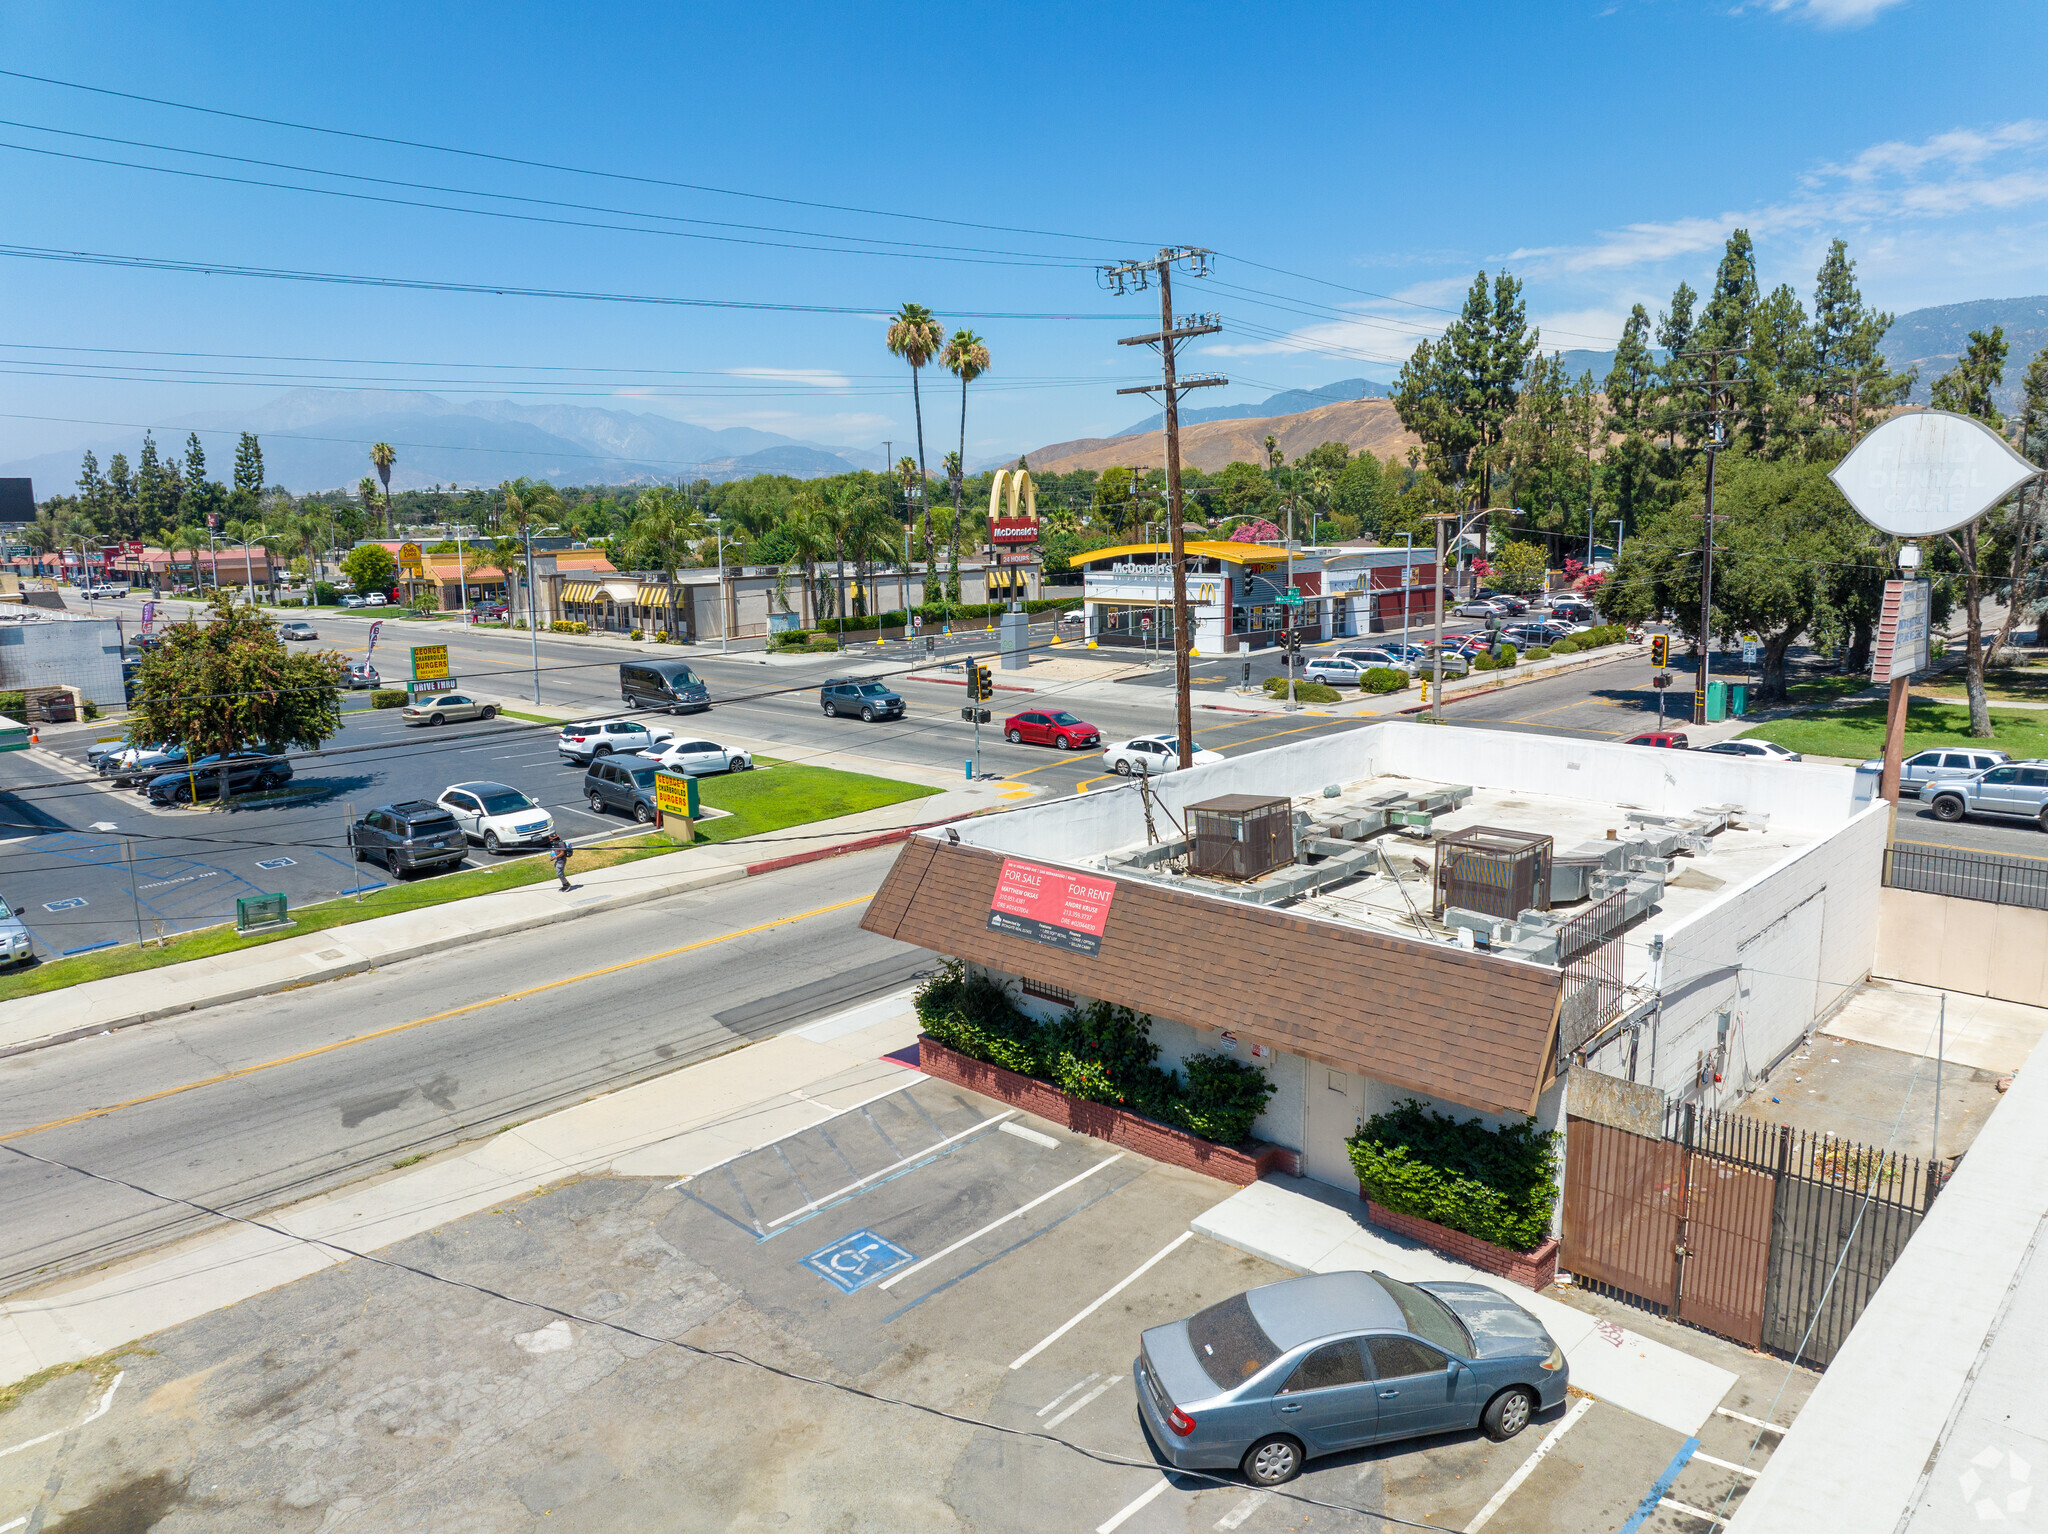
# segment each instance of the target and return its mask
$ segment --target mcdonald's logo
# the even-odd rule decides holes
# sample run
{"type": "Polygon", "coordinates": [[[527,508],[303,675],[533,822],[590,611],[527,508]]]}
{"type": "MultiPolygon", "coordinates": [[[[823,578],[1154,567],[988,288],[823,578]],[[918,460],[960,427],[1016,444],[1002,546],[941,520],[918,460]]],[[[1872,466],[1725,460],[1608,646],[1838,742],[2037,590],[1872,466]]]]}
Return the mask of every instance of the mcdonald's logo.
{"type": "Polygon", "coordinates": [[[1037,542],[1039,537],[1034,484],[1028,471],[1019,469],[1002,469],[992,477],[988,515],[991,542],[998,545],[1025,545],[1037,542]],[[1023,516],[1019,515],[1021,501],[1023,516]]]}

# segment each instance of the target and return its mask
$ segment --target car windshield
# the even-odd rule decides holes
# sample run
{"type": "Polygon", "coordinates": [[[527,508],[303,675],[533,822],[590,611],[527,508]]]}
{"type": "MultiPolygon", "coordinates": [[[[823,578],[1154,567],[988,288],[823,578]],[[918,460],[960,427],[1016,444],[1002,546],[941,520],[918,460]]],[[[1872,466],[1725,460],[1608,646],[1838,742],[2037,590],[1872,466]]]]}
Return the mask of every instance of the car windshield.
{"type": "Polygon", "coordinates": [[[1188,1340],[1202,1369],[1220,1389],[1233,1389],[1279,1358],[1281,1351],[1261,1328],[1253,1314],[1246,1295],[1241,1294],[1199,1312],[1187,1322],[1188,1340]]]}
{"type": "Polygon", "coordinates": [[[1083,722],[1069,712],[1061,711],[1050,715],[1050,722],[1056,725],[1074,725],[1083,722]]]}
{"type": "Polygon", "coordinates": [[[641,788],[651,788],[654,784],[658,769],[651,767],[630,769],[630,774],[635,785],[641,788]]]}
{"type": "Polygon", "coordinates": [[[1387,1291],[1401,1311],[1406,1326],[1413,1333],[1449,1351],[1470,1358],[1474,1352],[1473,1341],[1468,1331],[1443,1302],[1428,1292],[1375,1271],[1371,1276],[1387,1291]]]}
{"type": "Polygon", "coordinates": [[[485,813],[495,815],[508,814],[537,807],[535,801],[525,794],[515,790],[507,789],[498,791],[481,793],[479,797],[485,813]]]}
{"type": "Polygon", "coordinates": [[[874,683],[865,683],[858,688],[862,696],[877,697],[888,696],[888,689],[880,684],[874,683]]]}

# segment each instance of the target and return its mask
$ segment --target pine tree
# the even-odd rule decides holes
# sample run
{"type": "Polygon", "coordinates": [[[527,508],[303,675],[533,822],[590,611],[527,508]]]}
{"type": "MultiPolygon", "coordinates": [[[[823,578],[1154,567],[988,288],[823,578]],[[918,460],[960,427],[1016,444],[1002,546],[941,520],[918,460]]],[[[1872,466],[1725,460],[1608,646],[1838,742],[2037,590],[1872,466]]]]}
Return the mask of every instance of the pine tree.
{"type": "MultiPolygon", "coordinates": [[[[1988,739],[1993,735],[1983,674],[1988,652],[1983,640],[1983,608],[2001,577],[2023,587],[2025,569],[2035,553],[2032,529],[2013,537],[2014,518],[1995,509],[1946,537],[1962,566],[1967,644],[1964,667],[1972,737],[1988,739]]],[[[1990,332],[1970,331],[1964,355],[1931,386],[1932,407],[1969,416],[1999,431],[2004,423],[1993,397],[2002,380],[2009,348],[2000,326],[1990,332]]],[[[1998,637],[2001,645],[2023,603],[2010,605],[1998,637]]]]}
{"type": "Polygon", "coordinates": [[[1790,285],[1780,285],[1757,307],[1752,318],[1749,356],[1739,372],[1747,381],[1738,391],[1738,424],[1748,449],[1762,456],[1780,458],[1802,452],[1811,426],[1812,339],[1804,309],[1790,285]]]}
{"type": "Polygon", "coordinates": [[[176,485],[173,477],[160,461],[153,435],[146,433],[137,470],[134,501],[130,513],[122,518],[123,529],[133,537],[175,525],[177,505],[176,485]]]}
{"type": "Polygon", "coordinates": [[[2005,421],[1995,402],[1995,391],[2001,385],[2009,348],[2001,326],[1995,326],[1988,334],[1974,330],[1969,333],[1966,349],[1953,368],[1935,381],[1931,393],[1932,407],[1977,418],[1995,430],[2001,430],[2005,421]]]}
{"type": "Polygon", "coordinates": [[[84,452],[77,484],[80,501],[90,508],[98,505],[105,491],[95,454],[88,448],[84,452]]]}
{"type": "Polygon", "coordinates": [[[189,433],[184,458],[184,472],[188,485],[196,487],[205,481],[206,462],[203,447],[196,431],[189,433]]]}
{"type": "Polygon", "coordinates": [[[1816,277],[1812,330],[1812,390],[1819,424],[1836,435],[1815,441],[1810,450],[1817,456],[1839,456],[1873,423],[1909,394],[1918,370],[1897,373],[1890,370],[1880,344],[1894,316],[1865,307],[1855,280],[1855,264],[1847,257],[1845,241],[1834,239],[1816,277]]]}
{"type": "Polygon", "coordinates": [[[233,505],[238,514],[245,516],[253,514],[260,500],[263,488],[264,466],[259,442],[254,434],[243,432],[239,438],[233,474],[233,505]]]}

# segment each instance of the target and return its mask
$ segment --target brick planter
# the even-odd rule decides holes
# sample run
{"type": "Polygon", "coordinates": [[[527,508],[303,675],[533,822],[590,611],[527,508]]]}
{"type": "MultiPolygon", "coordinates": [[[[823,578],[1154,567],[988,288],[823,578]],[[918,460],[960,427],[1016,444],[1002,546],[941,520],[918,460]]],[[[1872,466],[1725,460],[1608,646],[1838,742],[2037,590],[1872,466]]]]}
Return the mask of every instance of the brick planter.
{"type": "Polygon", "coordinates": [[[1271,1171],[1300,1176],[1299,1152],[1258,1141],[1243,1149],[1221,1146],[1123,1109],[1074,1099],[1050,1083],[974,1059],[920,1034],[918,1044],[920,1070],[1083,1134],[1130,1149],[1155,1160],[1194,1171],[1240,1186],[1249,1185],[1271,1171]]]}
{"type": "Polygon", "coordinates": [[[1549,1287],[1556,1280],[1559,1240],[1554,1236],[1530,1253],[1519,1253],[1422,1218],[1396,1212],[1371,1202],[1360,1187],[1370,1224],[1420,1242],[1441,1254],[1537,1291],[1549,1287]]]}

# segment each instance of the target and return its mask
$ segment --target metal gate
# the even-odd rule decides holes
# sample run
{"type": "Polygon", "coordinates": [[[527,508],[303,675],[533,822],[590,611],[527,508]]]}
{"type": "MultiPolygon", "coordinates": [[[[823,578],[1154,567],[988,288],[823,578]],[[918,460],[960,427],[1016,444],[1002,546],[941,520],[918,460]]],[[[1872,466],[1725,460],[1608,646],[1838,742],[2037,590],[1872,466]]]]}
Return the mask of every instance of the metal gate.
{"type": "Polygon", "coordinates": [[[1755,1347],[1761,1344],[1769,1262],[1775,1182],[1773,1175],[1711,1156],[1693,1153],[1690,1159],[1683,1233],[1674,1253],[1678,1294],[1677,1318],[1755,1347]]]}
{"type": "Polygon", "coordinates": [[[1561,1252],[1562,1266],[1575,1274],[1669,1308],[1676,1298],[1674,1253],[1677,1247],[1685,1181],[1685,1153],[1681,1147],[1590,1120],[1568,1119],[1567,1164],[1561,1252]]]}

